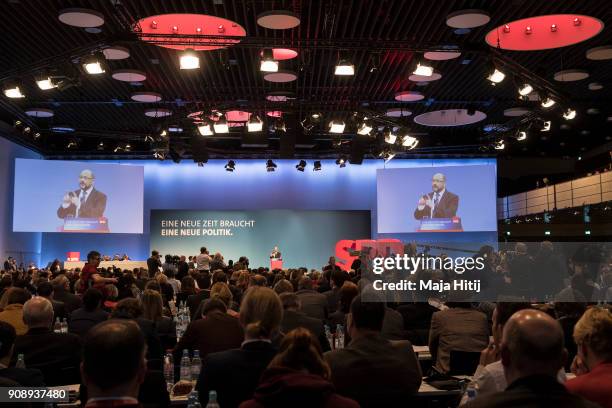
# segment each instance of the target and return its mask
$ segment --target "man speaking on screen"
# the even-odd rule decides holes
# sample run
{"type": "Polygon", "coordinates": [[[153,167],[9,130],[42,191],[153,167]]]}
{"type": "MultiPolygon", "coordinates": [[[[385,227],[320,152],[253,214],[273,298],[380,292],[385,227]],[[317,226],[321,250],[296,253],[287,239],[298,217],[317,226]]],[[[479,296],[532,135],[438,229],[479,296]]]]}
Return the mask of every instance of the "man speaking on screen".
{"type": "Polygon", "coordinates": [[[71,191],[66,193],[60,206],[57,211],[57,216],[60,218],[72,217],[87,218],[99,218],[104,216],[107,198],[105,194],[95,189],[94,186],[95,176],[91,170],[85,169],[79,174],[79,189],[75,191],[71,191]]]}
{"type": "Polygon", "coordinates": [[[434,218],[451,218],[456,216],[459,200],[458,196],[446,190],[446,178],[444,174],[440,173],[435,173],[432,179],[432,192],[425,195],[421,196],[418,202],[417,207],[414,212],[415,219],[434,218]]]}

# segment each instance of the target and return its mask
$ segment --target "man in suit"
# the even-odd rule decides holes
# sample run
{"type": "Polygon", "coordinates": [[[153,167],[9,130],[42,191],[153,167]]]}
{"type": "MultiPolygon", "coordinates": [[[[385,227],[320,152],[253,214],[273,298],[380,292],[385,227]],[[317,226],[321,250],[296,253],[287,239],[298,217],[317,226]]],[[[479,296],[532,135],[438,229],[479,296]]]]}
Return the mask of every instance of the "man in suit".
{"type": "Polygon", "coordinates": [[[66,312],[69,314],[75,310],[81,307],[82,303],[81,297],[78,296],[70,292],[70,281],[66,276],[62,274],[57,277],[51,282],[53,286],[53,296],[54,300],[59,301],[64,303],[66,312]]]}
{"type": "Polygon", "coordinates": [[[95,176],[91,170],[87,169],[81,172],[79,178],[79,189],[73,192],[69,192],[64,195],[62,203],[57,211],[57,216],[62,219],[68,217],[95,218],[103,217],[106,205],[107,199],[106,195],[94,188],[95,176]]]}
{"type": "Polygon", "coordinates": [[[301,309],[303,313],[312,318],[323,320],[328,319],[327,297],[324,295],[313,290],[313,283],[311,279],[307,277],[302,277],[298,283],[298,290],[296,294],[301,304],[301,309]]]}
{"type": "Polygon", "coordinates": [[[23,309],[23,319],[29,329],[26,334],[18,337],[15,343],[15,350],[14,355],[23,354],[26,367],[40,369],[43,373],[45,384],[50,386],[79,383],[80,346],[81,346],[79,337],[71,333],[54,333],[51,329],[53,322],[53,307],[50,301],[42,297],[34,297],[25,303],[23,309]]]}
{"type": "Polygon", "coordinates": [[[273,259],[281,259],[281,253],[277,246],[275,246],[272,251],[270,255],[270,258],[273,259]]]}
{"type": "Polygon", "coordinates": [[[301,305],[296,294],[294,293],[287,292],[281,294],[280,298],[283,305],[283,316],[281,322],[281,331],[286,334],[299,327],[305,328],[308,330],[318,339],[323,351],[329,351],[331,348],[329,343],[325,335],[324,326],[322,320],[309,317],[302,312],[301,311],[301,305]]]}
{"type": "Polygon", "coordinates": [[[351,341],[347,347],[325,353],[325,358],[331,367],[331,380],[339,394],[357,400],[362,407],[373,406],[383,406],[387,407],[406,406],[408,398],[418,390],[422,380],[420,366],[409,341],[403,341],[403,347],[396,347],[380,335],[385,313],[385,306],[383,302],[364,302],[359,294],[353,299],[347,321],[348,331],[351,341]]]}
{"type": "Polygon", "coordinates": [[[149,277],[152,278],[159,272],[159,269],[162,265],[159,252],[157,250],[153,250],[151,253],[151,258],[150,256],[147,260],[147,264],[149,277]]]}
{"type": "Polygon", "coordinates": [[[345,271],[339,270],[331,271],[331,289],[321,293],[327,298],[328,308],[329,313],[335,312],[337,308],[339,300],[340,289],[346,280],[349,280],[349,275],[345,271]]]}
{"type": "Polygon", "coordinates": [[[9,367],[14,348],[14,344],[16,337],[16,332],[13,326],[5,322],[0,321],[0,377],[12,380],[23,386],[30,386],[32,387],[45,385],[43,376],[41,370],[30,368],[25,368],[9,367]]]}
{"type": "Polygon", "coordinates": [[[426,195],[421,197],[418,202],[417,207],[414,212],[415,219],[420,220],[424,218],[451,218],[456,216],[458,208],[459,200],[458,196],[446,190],[446,178],[444,174],[440,173],[435,173],[432,179],[432,191],[426,195]]]}
{"type": "Polygon", "coordinates": [[[53,285],[49,282],[43,282],[38,285],[37,290],[37,295],[45,298],[50,301],[53,307],[54,317],[56,319],[58,318],[62,320],[67,318],[68,314],[66,313],[66,309],[64,303],[59,301],[54,300],[54,292],[53,285]]]}
{"type": "Polygon", "coordinates": [[[524,309],[512,315],[504,327],[500,352],[502,362],[508,386],[504,391],[478,397],[463,406],[467,408],[492,407],[583,407],[587,408],[600,406],[569,393],[563,385],[559,383],[556,377],[558,372],[564,365],[567,354],[563,343],[563,332],[559,323],[544,312],[532,309],[524,309]]]}

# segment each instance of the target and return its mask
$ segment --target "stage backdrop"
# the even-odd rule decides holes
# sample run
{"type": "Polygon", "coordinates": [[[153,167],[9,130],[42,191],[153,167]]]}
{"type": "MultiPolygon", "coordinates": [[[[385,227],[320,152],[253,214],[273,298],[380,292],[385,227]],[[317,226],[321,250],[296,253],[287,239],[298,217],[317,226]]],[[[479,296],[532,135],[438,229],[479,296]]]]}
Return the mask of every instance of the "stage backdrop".
{"type": "Polygon", "coordinates": [[[152,210],[150,223],[151,249],[156,249],[162,254],[180,254],[195,255],[199,253],[199,248],[204,245],[212,251],[223,253],[226,261],[232,258],[235,262],[241,255],[247,255],[252,266],[269,265],[269,255],[274,246],[278,245],[282,255],[284,267],[297,267],[318,268],[327,263],[329,255],[333,254],[336,242],[343,239],[366,239],[370,237],[370,211],[309,211],[287,210],[243,211],[196,211],[152,210]]]}

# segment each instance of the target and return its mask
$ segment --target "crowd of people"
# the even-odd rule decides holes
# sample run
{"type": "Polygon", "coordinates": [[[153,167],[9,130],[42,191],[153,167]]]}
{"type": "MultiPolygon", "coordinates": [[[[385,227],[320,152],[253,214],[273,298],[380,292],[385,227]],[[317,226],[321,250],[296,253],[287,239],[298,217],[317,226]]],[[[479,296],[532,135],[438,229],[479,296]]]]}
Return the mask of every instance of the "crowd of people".
{"type": "MultiPolygon", "coordinates": [[[[276,270],[249,265],[248,257],[225,261],[223,255],[202,248],[197,256],[164,256],[153,250],[146,269],[100,268],[101,254],[91,250],[82,269],[16,267],[13,260],[7,261],[0,277],[0,383],[9,385],[46,386],[80,384],[80,398],[85,407],[169,406],[171,390],[162,371],[169,350],[177,367],[185,350],[198,352],[203,362],[194,386],[204,407],[209,395],[216,395],[220,407],[387,407],[411,405],[425,376],[467,374],[473,378],[469,386],[473,392],[454,402],[470,407],[491,406],[612,406],[612,315],[607,304],[589,302],[587,296],[533,303],[528,296],[508,298],[496,303],[447,300],[441,303],[413,301],[373,301],[365,275],[368,261],[356,262],[349,273],[337,266],[333,258],[319,270],[296,269],[276,270]],[[430,346],[431,370],[420,361],[412,346],[430,346]],[[188,313],[189,324],[182,330],[178,313],[188,313]],[[461,357],[476,358],[475,364],[461,364],[461,357]]],[[[584,276],[554,291],[578,293],[601,285],[609,274],[609,259],[603,256],[595,277],[574,259],[572,274],[584,276]],[[586,281],[589,289],[578,285],[586,281]]],[[[506,265],[509,269],[528,266],[533,276],[541,265],[519,244],[506,265]]],[[[486,250],[490,266],[505,264],[498,260],[509,256],[486,250]]]]}

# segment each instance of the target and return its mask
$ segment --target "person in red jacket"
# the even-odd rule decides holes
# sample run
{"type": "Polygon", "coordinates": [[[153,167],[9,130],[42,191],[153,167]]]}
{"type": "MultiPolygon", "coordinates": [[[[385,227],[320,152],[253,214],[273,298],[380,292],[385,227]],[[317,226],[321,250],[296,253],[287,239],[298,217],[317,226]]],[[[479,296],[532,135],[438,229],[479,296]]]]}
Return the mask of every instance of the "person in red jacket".
{"type": "Polygon", "coordinates": [[[260,382],[254,394],[254,398],[241,404],[239,408],[289,407],[296,408],[307,407],[336,408],[356,408],[360,405],[354,400],[341,396],[335,392],[333,384],[329,381],[330,373],[330,368],[323,358],[320,344],[310,331],[304,328],[296,328],[287,334],[283,339],[279,352],[272,360],[262,375],[260,382]]]}
{"type": "Polygon", "coordinates": [[[574,338],[578,348],[578,353],[572,367],[577,376],[567,381],[565,385],[568,391],[600,405],[604,408],[612,408],[612,313],[607,309],[594,307],[586,311],[574,327],[574,338]]]}

